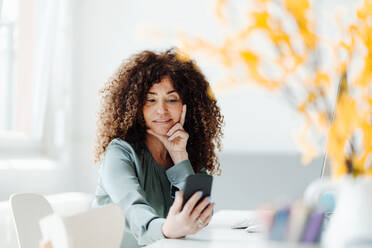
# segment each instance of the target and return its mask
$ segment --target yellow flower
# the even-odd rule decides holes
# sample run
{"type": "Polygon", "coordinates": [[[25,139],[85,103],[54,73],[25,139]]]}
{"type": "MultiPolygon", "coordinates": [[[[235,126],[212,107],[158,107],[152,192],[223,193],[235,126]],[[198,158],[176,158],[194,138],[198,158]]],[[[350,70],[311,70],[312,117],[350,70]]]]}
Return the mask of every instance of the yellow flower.
{"type": "MultiPolygon", "coordinates": [[[[335,118],[330,128],[329,133],[327,148],[330,156],[333,163],[333,170],[335,177],[339,177],[348,172],[346,164],[347,155],[345,153],[345,147],[347,143],[351,138],[359,126],[361,122],[361,118],[358,111],[357,105],[354,99],[350,96],[345,93],[342,93],[336,106],[336,111],[335,118]]],[[[352,162],[355,162],[355,159],[351,156],[352,162]]],[[[358,169],[356,165],[354,165],[354,169],[358,169]]]]}
{"type": "Polygon", "coordinates": [[[300,112],[304,114],[305,113],[306,113],[309,106],[311,104],[315,101],[317,100],[317,96],[313,93],[315,92],[309,92],[306,97],[306,98],[297,108],[300,112]]]}
{"type": "Polygon", "coordinates": [[[312,21],[309,20],[307,16],[307,12],[308,12],[310,6],[309,1],[305,0],[285,0],[284,2],[287,9],[291,14],[294,18],[298,26],[300,33],[307,48],[312,49],[314,49],[315,46],[317,41],[317,37],[314,33],[310,31],[310,29],[314,29],[312,21]]]}
{"type": "Polygon", "coordinates": [[[222,22],[226,22],[226,18],[223,12],[223,10],[226,6],[227,2],[227,0],[217,0],[217,1],[215,9],[215,13],[218,19],[222,22]]]}
{"type": "Polygon", "coordinates": [[[352,51],[352,47],[344,41],[340,41],[339,44],[340,47],[345,49],[347,52],[351,53],[352,51]]]}
{"type": "Polygon", "coordinates": [[[319,124],[320,128],[327,128],[329,124],[329,121],[327,116],[326,113],[322,112],[319,112],[318,114],[317,123],[319,124]]]}
{"type": "Polygon", "coordinates": [[[290,46],[290,39],[289,35],[282,30],[278,29],[274,29],[276,30],[271,30],[271,32],[269,32],[269,36],[272,42],[276,45],[283,43],[287,45],[288,46],[290,46]]]}
{"type": "Polygon", "coordinates": [[[330,80],[329,76],[326,73],[319,71],[317,72],[316,73],[315,79],[314,81],[315,85],[320,86],[324,86],[329,87],[330,85],[330,80]]]}
{"type": "Polygon", "coordinates": [[[254,20],[254,24],[251,26],[255,28],[270,29],[268,22],[269,18],[269,16],[268,12],[264,11],[262,12],[252,12],[251,15],[254,20]]]}
{"type": "Polygon", "coordinates": [[[248,50],[244,50],[246,51],[241,51],[240,53],[246,63],[252,66],[256,67],[258,63],[258,59],[259,60],[257,55],[256,55],[250,51],[248,50]]]}
{"type": "Polygon", "coordinates": [[[178,48],[177,49],[176,56],[179,60],[184,61],[189,61],[190,59],[189,55],[183,50],[182,50],[178,48]]]}
{"type": "Polygon", "coordinates": [[[256,0],[254,1],[258,4],[265,4],[269,2],[271,0],[256,0]]]}
{"type": "Polygon", "coordinates": [[[330,158],[332,171],[332,175],[334,178],[338,178],[347,173],[346,160],[345,154],[344,151],[346,141],[347,140],[343,138],[338,136],[338,132],[336,129],[336,125],[332,124],[329,130],[328,138],[327,147],[328,154],[330,158]]]}
{"type": "Polygon", "coordinates": [[[358,117],[358,112],[357,105],[354,99],[348,95],[342,94],[337,104],[336,108],[336,112],[334,121],[335,127],[337,130],[337,135],[345,139],[351,137],[352,133],[356,128],[360,119],[359,115],[358,117]]]}
{"type": "Polygon", "coordinates": [[[364,0],[363,3],[362,7],[357,10],[357,17],[365,21],[367,21],[367,16],[368,16],[372,15],[372,1],[370,0],[364,0]]]}
{"type": "Polygon", "coordinates": [[[318,152],[317,147],[310,143],[308,139],[311,133],[310,132],[310,126],[308,122],[303,128],[296,140],[296,142],[303,154],[301,159],[303,164],[307,165],[313,159],[318,155],[318,152]]]}
{"type": "Polygon", "coordinates": [[[250,78],[254,79],[255,81],[268,89],[272,90],[276,90],[281,84],[280,82],[274,80],[270,80],[263,77],[259,72],[259,57],[250,51],[248,50],[243,50],[245,51],[240,51],[240,56],[241,56],[243,60],[247,70],[247,74],[248,74],[250,78]]]}
{"type": "Polygon", "coordinates": [[[287,9],[296,19],[300,19],[305,18],[306,12],[309,8],[310,6],[308,1],[306,0],[285,0],[284,2],[287,9]]]}
{"type": "Polygon", "coordinates": [[[360,122],[360,128],[361,130],[363,135],[363,139],[362,144],[363,150],[360,156],[356,157],[355,162],[355,167],[360,171],[365,174],[367,174],[372,171],[372,141],[371,143],[372,137],[372,126],[369,121],[369,115],[365,114],[360,122]]]}
{"type": "MultiPolygon", "coordinates": [[[[364,87],[369,85],[371,83],[372,79],[372,56],[366,56],[364,59],[364,67],[362,72],[358,79],[356,80],[356,84],[364,87]]],[[[372,46],[369,48],[372,53],[372,46]]]]}

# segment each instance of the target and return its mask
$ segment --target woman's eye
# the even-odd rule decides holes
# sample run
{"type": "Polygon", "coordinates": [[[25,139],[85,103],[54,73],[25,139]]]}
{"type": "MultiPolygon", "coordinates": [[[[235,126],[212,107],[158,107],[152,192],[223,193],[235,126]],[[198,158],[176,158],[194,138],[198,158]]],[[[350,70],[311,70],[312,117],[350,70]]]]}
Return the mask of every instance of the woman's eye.
{"type": "Polygon", "coordinates": [[[150,102],[155,102],[155,99],[148,99],[145,101],[150,102]]]}
{"type": "Polygon", "coordinates": [[[169,99],[168,101],[173,103],[178,101],[178,99],[169,99]]]}

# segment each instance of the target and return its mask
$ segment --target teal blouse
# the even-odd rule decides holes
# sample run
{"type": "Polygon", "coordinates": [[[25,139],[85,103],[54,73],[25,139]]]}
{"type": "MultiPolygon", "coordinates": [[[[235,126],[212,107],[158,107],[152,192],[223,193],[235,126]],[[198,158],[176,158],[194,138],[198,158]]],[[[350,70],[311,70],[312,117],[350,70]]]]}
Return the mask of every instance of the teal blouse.
{"type": "Polygon", "coordinates": [[[185,160],[174,165],[171,168],[167,169],[156,162],[146,147],[142,147],[137,144],[132,145],[121,139],[117,138],[112,140],[106,149],[99,171],[99,179],[92,207],[98,207],[110,203],[117,203],[121,208],[125,217],[126,225],[121,247],[136,247],[148,244],[160,239],[165,238],[162,233],[162,226],[174,199],[172,192],[177,188],[183,191],[186,177],[195,173],[189,160],[185,160]]]}

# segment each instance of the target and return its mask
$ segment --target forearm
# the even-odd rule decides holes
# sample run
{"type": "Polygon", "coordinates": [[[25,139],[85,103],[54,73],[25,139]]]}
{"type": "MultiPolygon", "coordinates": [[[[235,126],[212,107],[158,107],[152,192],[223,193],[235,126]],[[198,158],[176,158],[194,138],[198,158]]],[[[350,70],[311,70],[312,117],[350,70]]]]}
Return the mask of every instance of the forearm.
{"type": "Polygon", "coordinates": [[[133,192],[128,194],[121,200],[117,204],[122,208],[124,216],[126,221],[127,231],[133,235],[139,245],[146,245],[160,239],[165,238],[162,232],[162,226],[166,219],[160,217],[153,207],[147,203],[145,199],[141,197],[138,193],[133,192]]]}
{"type": "Polygon", "coordinates": [[[165,238],[162,231],[162,227],[165,221],[165,218],[161,218],[158,216],[146,216],[146,212],[139,210],[137,207],[134,214],[132,211],[127,217],[127,222],[129,229],[132,234],[136,239],[139,245],[146,245],[161,239],[165,238]]]}
{"type": "Polygon", "coordinates": [[[173,167],[169,168],[166,172],[168,179],[172,185],[173,186],[183,191],[184,189],[186,178],[190,175],[194,175],[195,173],[193,169],[189,160],[187,159],[175,164],[173,167]]]}

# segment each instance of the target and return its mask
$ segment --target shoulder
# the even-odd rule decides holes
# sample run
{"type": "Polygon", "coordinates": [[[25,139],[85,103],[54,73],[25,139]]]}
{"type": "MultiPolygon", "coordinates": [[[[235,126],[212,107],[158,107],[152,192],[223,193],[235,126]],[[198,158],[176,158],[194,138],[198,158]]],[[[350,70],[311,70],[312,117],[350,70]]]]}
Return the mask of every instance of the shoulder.
{"type": "Polygon", "coordinates": [[[131,144],[124,140],[119,138],[114,138],[109,144],[106,149],[104,157],[104,160],[117,158],[122,159],[133,161],[136,159],[136,154],[135,149],[136,145],[131,144]]]}
{"type": "Polygon", "coordinates": [[[114,138],[108,145],[106,149],[106,151],[114,149],[120,149],[124,151],[129,151],[133,150],[133,146],[128,142],[120,138],[114,138]]]}
{"type": "MultiPolygon", "coordinates": [[[[136,176],[138,178],[140,174],[138,160],[137,156],[134,150],[132,145],[128,142],[121,139],[116,138],[111,141],[107,147],[100,166],[99,173],[100,180],[103,188],[106,190],[116,184],[120,185],[124,184],[129,185],[133,180],[136,176]]],[[[118,186],[113,186],[116,188],[118,186]]]]}

